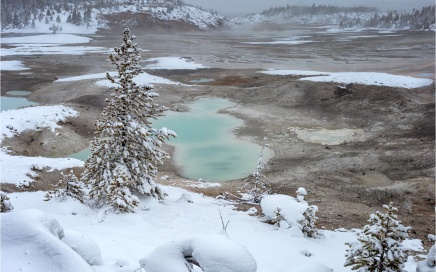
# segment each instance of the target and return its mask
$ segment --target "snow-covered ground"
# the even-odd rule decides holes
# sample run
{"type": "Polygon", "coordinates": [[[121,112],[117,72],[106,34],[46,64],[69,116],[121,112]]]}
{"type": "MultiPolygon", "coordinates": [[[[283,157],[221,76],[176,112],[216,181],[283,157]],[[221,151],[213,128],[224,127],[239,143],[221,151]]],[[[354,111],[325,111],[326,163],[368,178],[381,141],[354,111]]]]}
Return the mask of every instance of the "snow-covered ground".
{"type": "MultiPolygon", "coordinates": [[[[323,265],[337,272],[352,270],[344,267],[346,243],[356,241],[356,231],[322,231],[323,237],[319,239],[312,239],[293,234],[289,229],[279,228],[262,222],[258,217],[250,216],[248,212],[235,211],[232,205],[226,201],[214,199],[173,187],[164,187],[169,194],[166,200],[159,202],[153,199],[141,199],[141,206],[135,214],[108,214],[88,207],[70,198],[62,202],[56,201],[43,202],[44,192],[11,193],[9,196],[15,209],[6,216],[16,213],[17,217],[29,215],[29,212],[19,212],[26,209],[36,209],[44,211],[55,218],[66,232],[80,233],[94,241],[100,247],[102,264],[92,267],[97,271],[140,271],[139,260],[167,242],[194,239],[202,235],[210,237],[219,233],[222,228],[220,211],[225,222],[230,221],[227,230],[229,238],[247,249],[257,261],[258,272],[284,272],[291,266],[299,267],[323,265]],[[190,199],[194,203],[189,203],[186,199],[190,199]]],[[[46,267],[54,268],[58,260],[57,256],[38,254],[28,248],[34,248],[38,235],[32,239],[21,237],[7,238],[11,232],[18,232],[2,226],[2,258],[4,267],[24,268],[30,263],[41,263],[34,258],[46,258],[46,267]],[[5,250],[11,247],[15,250],[5,250]]],[[[21,228],[35,228],[35,224],[29,227],[25,223],[32,224],[32,218],[14,218],[22,224],[21,228]]],[[[407,240],[406,247],[421,250],[421,242],[417,240],[407,240]]],[[[416,263],[410,258],[407,264],[407,271],[415,271],[416,263]]],[[[54,238],[49,244],[58,249],[55,251],[65,251],[60,241],[58,246],[53,246],[54,238]]],[[[208,247],[213,248],[220,245],[211,243],[208,247]]],[[[83,263],[79,262],[76,269],[82,267],[83,263]]],[[[294,270],[305,271],[320,272],[313,270],[294,270]]],[[[65,260],[64,264],[69,264],[69,260],[65,260]]],[[[45,237],[45,233],[38,234],[45,237]]],[[[35,215],[40,213],[34,210],[35,215]]],[[[36,269],[31,271],[42,271],[36,269]]]]}
{"type": "Polygon", "coordinates": [[[69,34],[45,34],[43,35],[35,35],[16,37],[2,38],[2,43],[12,46],[11,48],[1,48],[0,54],[3,58],[4,56],[25,55],[32,55],[36,54],[53,55],[61,54],[66,55],[81,55],[94,52],[108,52],[108,49],[103,47],[87,46],[76,46],[76,44],[90,43],[91,39],[87,37],[69,34]]]}
{"type": "Polygon", "coordinates": [[[334,82],[346,84],[354,83],[359,84],[406,88],[410,89],[422,87],[430,85],[434,82],[432,79],[422,78],[417,78],[406,76],[394,75],[385,73],[367,72],[343,72],[331,73],[312,71],[286,70],[269,70],[260,72],[261,73],[272,75],[291,75],[302,76],[301,80],[317,82],[334,82]]]}
{"type": "MultiPolygon", "coordinates": [[[[5,138],[13,137],[26,130],[40,130],[45,128],[49,128],[54,132],[61,127],[57,122],[64,121],[69,117],[77,116],[78,112],[65,106],[60,105],[58,106],[43,106],[29,107],[20,109],[4,111],[0,112],[1,128],[0,143],[5,138]]],[[[60,159],[37,157],[13,156],[8,153],[7,147],[2,147],[0,152],[1,172],[1,182],[19,185],[29,185],[39,175],[33,170],[41,170],[48,171],[59,170],[71,167],[83,167],[83,162],[79,160],[70,158],[60,159]]]]}
{"type": "Polygon", "coordinates": [[[15,60],[11,61],[0,61],[0,70],[3,71],[15,71],[26,70],[31,69],[24,66],[21,61],[18,61],[15,60]]]}
{"type": "MultiPolygon", "coordinates": [[[[106,73],[98,73],[96,74],[91,74],[79,76],[69,77],[64,78],[56,80],[55,82],[60,82],[77,81],[91,79],[103,79],[96,82],[95,84],[99,86],[112,87],[118,86],[110,82],[106,77],[106,73]]],[[[154,76],[144,72],[137,76],[136,75],[135,82],[140,85],[161,84],[179,84],[181,83],[171,81],[162,77],[154,76]]],[[[109,73],[113,76],[117,74],[114,72],[109,73]]]]}

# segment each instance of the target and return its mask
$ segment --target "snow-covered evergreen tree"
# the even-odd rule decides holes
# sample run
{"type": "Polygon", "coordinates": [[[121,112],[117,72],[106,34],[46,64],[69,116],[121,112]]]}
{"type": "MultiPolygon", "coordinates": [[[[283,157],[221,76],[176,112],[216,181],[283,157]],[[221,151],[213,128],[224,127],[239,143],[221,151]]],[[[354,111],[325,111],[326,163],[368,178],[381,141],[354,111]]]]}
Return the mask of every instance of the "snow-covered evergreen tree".
{"type": "Polygon", "coordinates": [[[1,209],[1,213],[12,211],[14,208],[12,204],[11,203],[10,199],[7,195],[7,194],[2,191],[0,191],[1,209]]]}
{"type": "Polygon", "coordinates": [[[85,199],[86,194],[83,183],[79,181],[72,169],[68,175],[61,173],[62,177],[59,181],[53,188],[53,189],[47,192],[44,201],[48,201],[54,198],[60,198],[65,199],[63,198],[70,197],[76,199],[83,203],[85,199]]]}
{"type": "Polygon", "coordinates": [[[113,172],[114,174],[113,179],[108,189],[108,202],[107,204],[111,205],[116,213],[123,212],[135,212],[136,207],[139,205],[139,199],[135,196],[131,194],[130,190],[127,185],[131,177],[128,172],[124,165],[117,165],[113,172]]]}
{"type": "Polygon", "coordinates": [[[255,169],[245,180],[246,184],[241,188],[244,194],[242,200],[255,203],[259,203],[265,195],[269,194],[271,190],[268,182],[262,171],[265,167],[265,163],[263,161],[264,154],[264,150],[269,144],[263,144],[261,152],[255,169]]]}
{"type": "Polygon", "coordinates": [[[403,271],[404,264],[407,260],[409,253],[402,245],[402,241],[408,238],[408,232],[411,227],[405,227],[397,219],[396,212],[399,210],[391,204],[382,206],[387,210],[387,213],[382,213],[378,211],[370,216],[369,225],[364,226],[362,233],[358,236],[358,242],[354,243],[346,243],[350,247],[347,249],[345,266],[351,266],[351,269],[361,271],[394,272],[403,271]]]}
{"type": "Polygon", "coordinates": [[[168,154],[160,149],[161,144],[171,136],[176,137],[174,132],[165,128],[158,130],[152,127],[150,120],[160,117],[168,109],[152,102],[157,95],[150,86],[140,86],[134,82],[134,77],[143,72],[139,64],[140,58],[140,50],[133,41],[135,37],[131,35],[129,29],[125,29],[123,35],[123,42],[120,48],[114,48],[115,54],[111,54],[110,59],[118,71],[118,77],[113,77],[107,73],[107,78],[113,83],[117,85],[113,94],[96,125],[96,131],[91,143],[91,154],[85,164],[85,168],[81,180],[90,187],[90,197],[95,200],[97,206],[103,205],[113,200],[114,189],[112,188],[116,182],[115,169],[123,167],[125,173],[122,186],[128,190],[134,190],[140,194],[149,195],[159,199],[164,198],[164,191],[154,182],[157,172],[157,166],[162,164],[163,159],[169,158],[168,154]]]}

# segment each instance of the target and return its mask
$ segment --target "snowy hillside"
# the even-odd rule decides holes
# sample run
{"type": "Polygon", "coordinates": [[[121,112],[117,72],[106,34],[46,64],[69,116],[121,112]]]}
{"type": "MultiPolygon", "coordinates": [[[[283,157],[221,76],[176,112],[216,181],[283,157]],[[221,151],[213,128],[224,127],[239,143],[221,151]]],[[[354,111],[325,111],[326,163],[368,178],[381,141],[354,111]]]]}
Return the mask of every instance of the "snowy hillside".
{"type": "Polygon", "coordinates": [[[120,23],[118,15],[122,15],[122,22],[130,24],[130,26],[140,25],[145,28],[148,26],[138,22],[137,16],[150,16],[153,22],[156,21],[168,22],[170,21],[187,23],[195,28],[203,30],[220,27],[223,23],[224,17],[218,15],[214,12],[205,11],[199,7],[190,6],[185,4],[181,1],[170,0],[154,1],[140,1],[136,2],[128,1],[115,1],[99,2],[79,0],[72,0],[59,3],[56,1],[46,1],[46,3],[34,3],[30,4],[28,0],[13,1],[7,0],[1,2],[2,22],[2,33],[14,32],[15,33],[55,33],[59,32],[64,33],[93,33],[99,28],[106,28],[109,22],[116,23],[120,23]]]}

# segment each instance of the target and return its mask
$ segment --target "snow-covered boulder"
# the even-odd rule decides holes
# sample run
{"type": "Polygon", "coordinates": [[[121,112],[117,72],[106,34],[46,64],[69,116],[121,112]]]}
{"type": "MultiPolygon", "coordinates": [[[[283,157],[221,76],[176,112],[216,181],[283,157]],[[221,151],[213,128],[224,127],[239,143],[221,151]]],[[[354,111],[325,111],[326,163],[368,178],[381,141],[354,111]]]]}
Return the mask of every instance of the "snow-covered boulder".
{"type": "Polygon", "coordinates": [[[78,254],[60,240],[64,237],[63,229],[55,218],[40,210],[32,209],[27,210],[17,211],[1,215],[1,258],[2,262],[1,267],[1,271],[21,271],[44,272],[51,271],[74,272],[90,272],[95,271],[78,254]]]}
{"type": "Polygon", "coordinates": [[[64,230],[64,236],[61,241],[70,247],[80,255],[88,264],[93,265],[101,265],[102,263],[101,252],[100,248],[94,240],[88,236],[76,231],[72,230],[64,230]]]}
{"type": "Polygon", "coordinates": [[[315,263],[301,263],[303,264],[298,264],[292,265],[281,272],[333,272],[333,269],[331,269],[321,264],[315,263]]]}
{"type": "Polygon", "coordinates": [[[186,260],[191,259],[199,265],[204,272],[253,272],[257,271],[257,264],[254,258],[246,248],[235,242],[229,239],[225,232],[218,234],[207,236],[199,236],[177,241],[167,243],[159,247],[147,256],[140,260],[140,265],[148,272],[158,272],[181,271],[186,271],[188,266],[192,270],[192,264],[186,260]]]}

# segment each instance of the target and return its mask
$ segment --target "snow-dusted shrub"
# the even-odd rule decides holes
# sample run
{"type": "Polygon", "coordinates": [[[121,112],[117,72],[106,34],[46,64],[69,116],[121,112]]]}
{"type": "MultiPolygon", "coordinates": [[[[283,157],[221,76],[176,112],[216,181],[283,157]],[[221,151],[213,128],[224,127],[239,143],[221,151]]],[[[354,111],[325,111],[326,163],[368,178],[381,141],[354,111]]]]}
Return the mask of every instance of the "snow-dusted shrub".
{"type": "Polygon", "coordinates": [[[294,235],[303,235],[306,237],[317,238],[321,236],[316,227],[316,220],[318,219],[315,214],[318,209],[318,207],[314,205],[308,205],[306,201],[299,200],[290,196],[278,194],[276,195],[269,195],[264,197],[260,203],[264,214],[270,221],[281,228],[289,228],[294,235]]]}
{"type": "Polygon", "coordinates": [[[168,109],[152,102],[157,95],[150,86],[140,86],[133,79],[143,71],[139,63],[140,59],[140,50],[133,41],[135,37],[131,34],[129,29],[125,29],[123,33],[123,42],[120,48],[114,48],[115,54],[110,55],[111,62],[118,69],[118,77],[113,77],[107,72],[107,77],[112,83],[117,85],[113,94],[96,125],[95,135],[91,142],[91,155],[85,163],[85,167],[81,180],[90,187],[90,196],[98,207],[107,203],[109,197],[110,204],[116,202],[119,207],[123,206],[123,201],[128,204],[124,211],[134,211],[130,208],[127,200],[122,200],[121,195],[128,195],[132,190],[144,195],[150,195],[161,200],[165,194],[160,187],[154,182],[157,172],[157,165],[161,165],[163,159],[169,158],[168,154],[158,148],[170,137],[177,137],[174,132],[165,128],[158,130],[153,128],[150,120],[160,117],[168,109]],[[115,169],[120,167],[121,164],[126,173],[123,177],[122,190],[108,189],[117,185],[120,177],[115,177],[116,173],[115,169]],[[114,199],[114,194],[118,195],[114,199]]]}
{"type": "Polygon", "coordinates": [[[64,236],[61,241],[70,247],[80,255],[88,264],[93,265],[102,265],[101,252],[100,248],[93,239],[79,232],[72,230],[64,230],[64,236]]]}
{"type": "Polygon", "coordinates": [[[3,214],[1,218],[1,257],[2,261],[1,266],[1,271],[21,271],[44,272],[52,271],[73,272],[94,272],[90,265],[68,246],[61,241],[64,236],[63,229],[54,217],[40,210],[30,209],[3,214]]]}
{"type": "Polygon", "coordinates": [[[3,213],[11,211],[14,209],[13,205],[11,203],[10,199],[7,195],[7,194],[2,191],[0,191],[1,206],[1,210],[0,212],[3,213]]]}
{"type": "Polygon", "coordinates": [[[308,206],[304,213],[303,212],[304,219],[300,221],[299,222],[302,228],[302,231],[306,237],[317,238],[321,237],[322,235],[318,230],[316,226],[316,223],[318,219],[318,217],[316,217],[316,212],[318,211],[318,207],[314,205],[310,205],[312,206],[308,206]]]}
{"type": "Polygon", "coordinates": [[[382,213],[378,211],[374,214],[370,214],[369,225],[364,226],[363,230],[359,236],[357,242],[353,243],[346,243],[350,247],[347,249],[345,266],[351,266],[351,270],[368,271],[375,271],[380,272],[384,271],[391,272],[403,271],[404,264],[407,260],[409,254],[407,250],[403,247],[402,243],[408,236],[409,227],[405,227],[397,219],[397,209],[392,202],[388,205],[382,205],[388,213],[382,213]]]}
{"type": "Polygon", "coordinates": [[[269,194],[271,190],[268,182],[265,176],[262,172],[265,168],[265,164],[263,161],[264,154],[264,150],[269,144],[263,144],[261,152],[255,169],[245,180],[246,184],[241,188],[242,196],[241,200],[247,202],[256,203],[260,203],[263,197],[269,194]]]}
{"type": "Polygon", "coordinates": [[[206,236],[199,236],[177,241],[169,242],[160,246],[154,251],[140,260],[140,266],[148,272],[190,271],[193,267],[192,263],[199,265],[203,272],[253,272],[257,271],[257,265],[255,260],[251,254],[246,248],[231,240],[223,230],[223,233],[206,236]]]}
{"type": "Polygon", "coordinates": [[[58,198],[65,199],[66,197],[70,197],[78,200],[83,203],[86,197],[86,192],[85,192],[83,183],[79,181],[77,177],[74,174],[72,169],[68,175],[61,173],[61,180],[57,184],[53,186],[52,190],[51,190],[46,193],[44,201],[48,201],[54,198],[58,198]]]}

